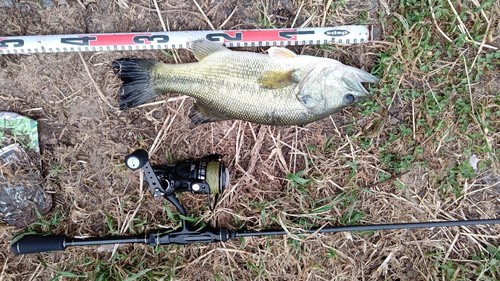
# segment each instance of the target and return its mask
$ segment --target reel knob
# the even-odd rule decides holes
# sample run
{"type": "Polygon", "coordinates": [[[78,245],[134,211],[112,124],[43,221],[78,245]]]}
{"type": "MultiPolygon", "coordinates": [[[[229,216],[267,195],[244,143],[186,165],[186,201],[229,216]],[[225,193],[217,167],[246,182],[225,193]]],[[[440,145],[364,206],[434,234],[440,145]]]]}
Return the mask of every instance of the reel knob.
{"type": "Polygon", "coordinates": [[[125,163],[128,168],[135,171],[136,170],[141,169],[147,162],[148,164],[149,157],[148,152],[142,149],[139,149],[128,155],[125,159],[125,163]]]}

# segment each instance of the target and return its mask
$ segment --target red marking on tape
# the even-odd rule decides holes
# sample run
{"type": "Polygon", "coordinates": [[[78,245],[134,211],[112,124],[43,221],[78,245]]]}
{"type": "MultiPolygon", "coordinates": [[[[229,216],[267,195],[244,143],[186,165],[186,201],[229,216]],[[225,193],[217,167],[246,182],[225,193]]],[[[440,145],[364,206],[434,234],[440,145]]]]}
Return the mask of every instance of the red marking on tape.
{"type": "Polygon", "coordinates": [[[280,36],[280,32],[294,32],[297,30],[295,29],[281,29],[277,30],[243,30],[242,33],[242,41],[245,42],[268,41],[280,41],[297,40],[297,36],[296,35],[292,35],[287,38],[285,37],[280,36]]]}
{"type": "MultiPolygon", "coordinates": [[[[137,33],[133,34],[97,34],[89,35],[97,38],[94,40],[90,41],[90,46],[99,46],[122,45],[136,45],[133,40],[134,37],[138,35],[150,35],[150,33],[137,33]]],[[[150,42],[145,42],[146,44],[150,44],[150,42]]]]}

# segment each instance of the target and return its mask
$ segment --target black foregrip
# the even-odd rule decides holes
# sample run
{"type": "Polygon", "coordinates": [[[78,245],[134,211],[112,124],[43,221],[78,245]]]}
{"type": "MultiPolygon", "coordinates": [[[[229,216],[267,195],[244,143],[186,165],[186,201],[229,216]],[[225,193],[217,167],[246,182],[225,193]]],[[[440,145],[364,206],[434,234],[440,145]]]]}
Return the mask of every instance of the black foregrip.
{"type": "Polygon", "coordinates": [[[65,241],[66,237],[61,235],[46,235],[48,236],[40,235],[26,235],[14,243],[12,245],[11,249],[16,255],[23,254],[35,253],[51,251],[61,251],[65,249],[65,241]]]}

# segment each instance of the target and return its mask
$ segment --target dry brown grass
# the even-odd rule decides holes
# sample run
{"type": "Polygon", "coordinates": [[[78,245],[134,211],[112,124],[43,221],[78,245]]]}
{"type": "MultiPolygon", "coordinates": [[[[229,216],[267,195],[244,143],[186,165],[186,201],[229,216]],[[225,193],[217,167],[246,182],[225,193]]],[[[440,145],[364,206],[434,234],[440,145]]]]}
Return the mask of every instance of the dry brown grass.
{"type": "MultiPolygon", "coordinates": [[[[119,82],[112,74],[109,62],[120,57],[156,58],[173,64],[195,60],[188,51],[181,50],[166,56],[159,52],[131,52],[0,56],[0,110],[20,112],[38,120],[46,188],[53,194],[56,203],[52,212],[29,230],[72,236],[96,236],[140,233],[157,227],[175,227],[177,223],[167,219],[169,204],[154,200],[140,180],[139,173],[128,172],[123,164],[124,156],[138,148],[150,149],[153,163],[197,157],[210,153],[222,153],[231,171],[231,185],[213,214],[205,207],[206,198],[187,195],[181,197],[189,212],[211,224],[231,228],[263,229],[283,226],[289,229],[353,222],[363,224],[487,218],[499,217],[498,145],[500,141],[498,115],[486,115],[498,109],[498,69],[488,72],[478,84],[471,85],[470,96],[478,113],[465,129],[455,113],[457,93],[437,116],[427,116],[427,99],[418,96],[410,101],[403,99],[403,89],[430,89],[439,98],[448,78],[463,67],[462,56],[451,61],[443,56],[429,73],[418,68],[427,54],[418,55],[396,75],[391,71],[411,53],[419,53],[419,46],[410,46],[390,38],[396,28],[393,23],[383,22],[386,40],[361,46],[337,47],[327,50],[312,46],[294,48],[297,52],[334,58],[369,70],[376,67],[378,54],[397,49],[389,66],[380,71],[383,80],[375,98],[380,110],[362,113],[369,105],[350,108],[323,120],[303,127],[273,127],[232,120],[194,127],[187,116],[193,99],[171,96],[168,100],[121,112],[110,106],[116,105],[119,82]],[[453,177],[461,188],[459,194],[442,188],[456,164],[467,160],[468,150],[477,151],[476,146],[491,146],[491,152],[479,153],[486,166],[471,178],[453,177]],[[394,170],[384,158],[388,155],[407,155],[419,145],[423,151],[406,169],[394,170]],[[292,184],[287,176],[299,172],[310,182],[303,186],[292,184]],[[405,123],[412,133],[391,139],[391,132],[405,123]],[[464,137],[465,133],[482,135],[483,141],[464,137]],[[445,79],[441,85],[431,80],[441,74],[445,79]],[[484,131],[486,121],[490,122],[493,130],[484,131]],[[440,120],[444,123],[439,128],[431,127],[440,120]]],[[[487,280],[500,277],[488,264],[494,259],[488,251],[499,246],[499,226],[459,227],[440,229],[382,231],[374,233],[344,233],[295,237],[251,238],[210,245],[166,246],[155,249],[145,245],[70,248],[64,252],[15,256],[9,251],[9,242],[20,230],[1,225],[2,249],[0,253],[0,280],[99,279],[106,280],[212,280],[487,280]]],[[[334,1],[143,1],[83,1],[49,9],[36,7],[0,10],[0,35],[146,31],[169,30],[209,29],[213,26],[229,29],[276,26],[315,26],[358,23],[361,16],[370,24],[385,21],[377,15],[387,10],[397,12],[397,2],[378,8],[373,1],[346,1],[344,6],[334,1]]],[[[493,21],[489,31],[498,34],[498,19],[491,19],[491,9],[478,14],[493,21]]],[[[463,57],[473,60],[479,52],[468,47],[463,57]]],[[[498,38],[487,42],[498,46],[498,38]]],[[[409,31],[400,37],[413,38],[409,31]]],[[[427,18],[429,26],[434,25],[432,18],[427,18]]]]}

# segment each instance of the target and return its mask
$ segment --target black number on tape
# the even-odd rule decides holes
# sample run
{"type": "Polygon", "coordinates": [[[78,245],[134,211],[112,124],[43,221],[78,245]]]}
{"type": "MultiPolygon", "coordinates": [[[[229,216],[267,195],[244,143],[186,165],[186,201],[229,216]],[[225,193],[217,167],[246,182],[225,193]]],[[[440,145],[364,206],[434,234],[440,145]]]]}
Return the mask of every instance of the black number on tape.
{"type": "Polygon", "coordinates": [[[136,36],[133,38],[133,42],[137,44],[145,44],[152,43],[154,42],[158,44],[161,43],[168,43],[169,41],[169,37],[166,35],[154,35],[150,36],[142,35],[138,35],[140,36],[136,36]]]}
{"type": "Polygon", "coordinates": [[[83,37],[61,38],[61,42],[62,44],[66,44],[80,46],[88,46],[90,45],[90,41],[96,40],[96,37],[85,36],[81,36],[83,37]]]}
{"type": "Polygon", "coordinates": [[[23,47],[24,45],[24,40],[20,39],[9,39],[1,40],[0,38],[0,48],[5,48],[9,47],[9,44],[12,44],[12,47],[16,48],[23,47]]]}
{"type": "Polygon", "coordinates": [[[313,35],[316,33],[313,31],[280,31],[279,34],[280,37],[288,39],[292,39],[294,35],[313,35]]]}
{"type": "Polygon", "coordinates": [[[222,40],[220,39],[224,39],[230,41],[241,41],[242,39],[242,34],[241,32],[237,32],[234,36],[229,35],[225,33],[215,33],[207,34],[206,37],[207,40],[218,42],[222,40]]]}

